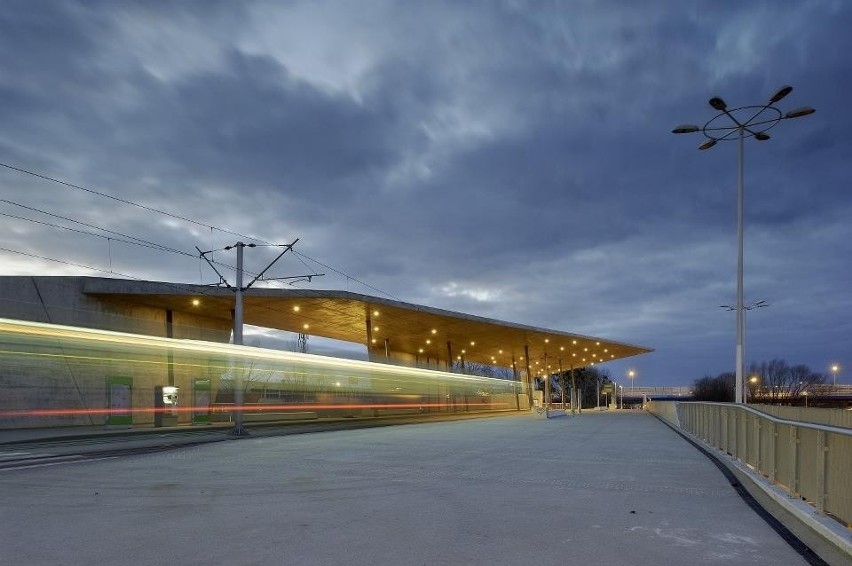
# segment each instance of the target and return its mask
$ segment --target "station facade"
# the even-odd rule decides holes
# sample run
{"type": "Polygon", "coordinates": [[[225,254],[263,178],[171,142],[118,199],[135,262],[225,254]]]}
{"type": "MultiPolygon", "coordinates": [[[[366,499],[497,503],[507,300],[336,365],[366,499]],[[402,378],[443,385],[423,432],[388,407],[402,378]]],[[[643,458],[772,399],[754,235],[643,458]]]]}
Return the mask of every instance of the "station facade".
{"type": "MultiPolygon", "coordinates": [[[[503,403],[520,409],[532,405],[531,384],[533,377],[646,353],[648,348],[598,338],[495,320],[430,307],[341,291],[253,288],[243,293],[244,324],[313,336],[319,336],[364,345],[371,362],[403,368],[416,368],[451,376],[456,375],[458,384],[471,366],[487,369],[514,384],[515,401],[503,403]]],[[[84,277],[54,277],[0,276],[0,318],[224,345],[232,339],[236,293],[231,288],[163,282],[84,277]]],[[[61,424],[94,424],[91,407],[109,407],[111,391],[122,391],[120,359],[112,360],[93,372],[69,362],[58,344],[55,356],[44,356],[30,364],[5,365],[0,375],[6,412],[17,407],[82,407],[79,415],[68,414],[61,424]]],[[[220,396],[224,362],[192,361],[176,365],[173,354],[145,353],[151,358],[131,381],[135,391],[153,392],[158,387],[176,387],[195,404],[199,395],[213,400],[220,396]]],[[[141,407],[151,405],[149,392],[133,400],[141,407]]],[[[133,424],[152,424],[158,412],[154,411],[133,424]]],[[[470,390],[450,388],[459,396],[464,391],[464,403],[470,407],[470,390]]],[[[5,426],[27,426],[24,419],[6,419],[5,426]]],[[[176,422],[190,422],[196,415],[177,413],[176,422]]],[[[498,386],[493,394],[508,394],[498,386]]],[[[108,424],[108,413],[101,419],[108,424]]]]}

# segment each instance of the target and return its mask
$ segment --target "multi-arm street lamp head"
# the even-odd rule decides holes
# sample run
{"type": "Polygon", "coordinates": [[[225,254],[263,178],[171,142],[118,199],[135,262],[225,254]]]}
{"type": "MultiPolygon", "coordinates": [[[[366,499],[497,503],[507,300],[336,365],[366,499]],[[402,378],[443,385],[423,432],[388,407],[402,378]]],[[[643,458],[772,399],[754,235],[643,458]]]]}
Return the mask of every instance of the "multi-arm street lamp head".
{"type": "Polygon", "coordinates": [[[721,97],[715,96],[709,100],[710,106],[720,112],[702,126],[690,124],[680,124],[671,131],[677,134],[701,132],[708,138],[699,145],[699,149],[704,150],[711,148],[719,141],[725,141],[738,139],[740,133],[745,137],[753,137],[759,141],[765,141],[771,139],[767,131],[782,120],[801,117],[814,113],[814,109],[810,107],[803,107],[792,110],[785,114],[773,105],[786,97],[794,88],[788,85],[782,87],[771,96],[768,103],[763,105],[744,106],[732,109],[728,109],[727,105],[721,97]],[[724,124],[718,121],[724,117],[728,118],[730,123],[724,124]]]}
{"type": "Polygon", "coordinates": [[[686,133],[693,133],[699,131],[700,127],[696,125],[684,124],[678,126],[674,128],[672,132],[677,134],[686,133]]]}
{"type": "Polygon", "coordinates": [[[778,102],[789,94],[793,90],[793,86],[785,85],[778,90],[770,99],[770,104],[774,104],[778,102]]]}
{"type": "Polygon", "coordinates": [[[815,109],[811,107],[801,107],[790,111],[784,116],[787,118],[795,118],[804,116],[812,114],[815,112],[815,109]]]}
{"type": "Polygon", "coordinates": [[[726,111],[727,107],[726,103],[724,101],[721,97],[714,97],[709,100],[709,104],[715,109],[722,112],[726,111]]]}

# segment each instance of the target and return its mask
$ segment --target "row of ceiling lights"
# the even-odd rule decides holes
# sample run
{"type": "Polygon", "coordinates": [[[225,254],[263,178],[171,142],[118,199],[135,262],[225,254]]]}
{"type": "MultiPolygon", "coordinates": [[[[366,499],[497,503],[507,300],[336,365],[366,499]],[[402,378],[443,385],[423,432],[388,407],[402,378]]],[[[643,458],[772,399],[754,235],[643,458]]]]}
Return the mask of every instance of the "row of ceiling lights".
{"type": "MultiPolygon", "coordinates": [[[[605,361],[603,356],[596,356],[592,354],[592,359],[591,364],[595,364],[595,357],[597,357],[597,363],[605,361]]],[[[380,317],[380,311],[374,310],[371,314],[375,317],[380,317]]],[[[438,330],[433,328],[430,332],[432,336],[437,335],[438,330]]],[[[294,305],[293,312],[300,312],[300,306],[294,305]]],[[[492,363],[498,364],[496,356],[491,356],[492,363]]],[[[431,338],[427,338],[424,342],[428,345],[432,344],[431,338]]],[[[380,331],[380,326],[375,326],[371,329],[376,332],[380,331]]],[[[425,350],[422,346],[418,351],[419,354],[425,353],[425,350]]],[[[461,355],[467,354],[467,349],[461,349],[461,355]]],[[[302,326],[304,330],[310,329],[307,323],[302,326]]],[[[474,341],[469,341],[472,348],[477,343],[474,341]]],[[[587,362],[587,358],[580,358],[583,363],[587,362]]],[[[572,340],[572,345],[577,345],[577,340],[572,340]]],[[[503,349],[498,350],[499,355],[503,355],[503,349]]],[[[560,346],[559,350],[564,351],[566,347],[560,346]]],[[[588,353],[588,347],[584,347],[583,351],[588,353]]],[[[549,343],[550,339],[544,339],[545,344],[549,343]]],[[[576,357],[578,354],[571,352],[572,357],[576,357]]],[[[522,355],[518,361],[525,361],[522,355]]],[[[377,343],[377,339],[373,338],[372,343],[377,343]]],[[[603,353],[608,353],[608,349],[604,348],[603,353]]],[[[610,359],[614,359],[614,354],[610,354],[610,359]]],[[[456,358],[461,360],[463,356],[460,355],[456,358]]],[[[534,365],[541,365],[537,360],[534,365]]],[[[546,369],[552,369],[549,364],[546,369]]],[[[600,346],[599,340],[595,345],[600,346]]]]}

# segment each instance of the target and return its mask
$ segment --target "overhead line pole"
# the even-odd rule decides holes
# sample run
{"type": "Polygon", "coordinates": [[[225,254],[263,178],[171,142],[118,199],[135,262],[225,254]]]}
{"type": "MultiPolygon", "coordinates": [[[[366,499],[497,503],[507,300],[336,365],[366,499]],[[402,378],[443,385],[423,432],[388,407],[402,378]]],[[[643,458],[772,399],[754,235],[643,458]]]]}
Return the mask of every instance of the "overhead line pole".
{"type": "MultiPolygon", "coordinates": [[[[257,247],[254,243],[247,244],[241,241],[232,246],[226,246],[223,250],[237,249],[236,286],[232,288],[226,280],[205,255],[211,251],[203,252],[196,246],[201,256],[220,277],[220,282],[235,291],[235,301],[233,327],[233,344],[242,346],[243,342],[244,308],[243,303],[244,292],[262,277],[287,251],[291,251],[298,238],[291,243],[284,245],[284,250],[274,259],[247,285],[243,286],[244,276],[244,247],[257,247]]],[[[248,432],[243,425],[243,405],[244,397],[242,368],[235,372],[234,381],[234,426],[230,434],[234,436],[246,436],[248,432]]],[[[315,274],[305,276],[297,276],[294,278],[320,276],[321,274],[315,274]]]]}

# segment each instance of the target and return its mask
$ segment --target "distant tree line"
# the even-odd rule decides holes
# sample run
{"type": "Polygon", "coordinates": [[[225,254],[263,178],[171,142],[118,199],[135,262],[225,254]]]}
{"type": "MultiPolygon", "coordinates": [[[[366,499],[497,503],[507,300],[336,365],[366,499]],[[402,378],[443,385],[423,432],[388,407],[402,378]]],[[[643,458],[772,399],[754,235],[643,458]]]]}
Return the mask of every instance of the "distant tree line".
{"type": "Polygon", "coordinates": [[[463,362],[457,361],[452,364],[452,371],[456,373],[501,379],[505,379],[509,380],[513,379],[513,373],[511,368],[500,366],[492,365],[469,361],[463,362]]]}
{"type": "MultiPolygon", "coordinates": [[[[551,381],[550,388],[552,402],[560,402],[564,391],[564,399],[567,404],[571,398],[570,391],[573,386],[577,388],[579,403],[582,408],[590,408],[606,402],[603,394],[597,399],[598,392],[603,389],[604,385],[611,382],[609,370],[593,366],[574,368],[573,373],[569,370],[552,374],[548,376],[551,381]]],[[[544,377],[536,377],[534,384],[534,389],[544,391],[546,381],[544,377]]]]}
{"type": "MultiPolygon", "coordinates": [[[[828,384],[824,374],[813,371],[804,364],[790,365],[784,360],[774,359],[768,362],[752,363],[743,378],[749,403],[803,405],[807,402],[818,403],[819,399],[831,393],[832,385],[828,384]]],[[[734,402],[735,373],[725,372],[714,377],[706,376],[696,380],[693,386],[693,399],[697,401],[734,402]]]]}

